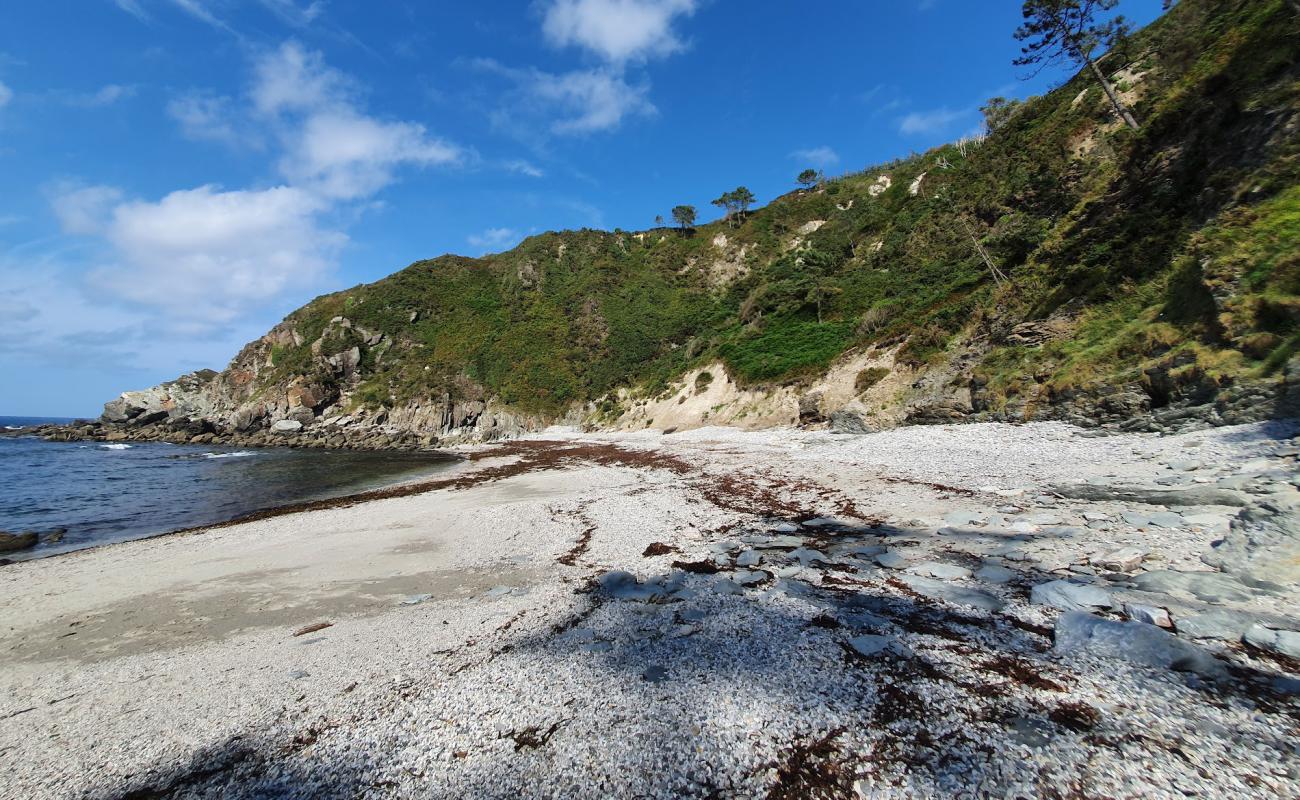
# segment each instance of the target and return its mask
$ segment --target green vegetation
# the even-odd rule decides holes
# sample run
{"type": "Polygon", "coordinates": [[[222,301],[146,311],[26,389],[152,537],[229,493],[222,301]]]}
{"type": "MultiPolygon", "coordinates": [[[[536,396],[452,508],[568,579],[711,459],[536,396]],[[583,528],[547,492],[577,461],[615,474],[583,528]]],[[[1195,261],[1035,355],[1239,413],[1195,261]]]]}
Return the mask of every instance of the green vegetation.
{"type": "Polygon", "coordinates": [[[865,369],[859,372],[855,380],[855,393],[862,394],[878,383],[890,374],[890,370],[882,367],[875,367],[865,369]]]}
{"type": "Polygon", "coordinates": [[[621,408],[609,395],[625,386],[641,397],[657,395],[686,372],[720,360],[742,385],[785,383],[813,377],[849,348],[901,344],[899,362],[919,366],[944,362],[959,342],[977,348],[976,380],[992,405],[1039,402],[1112,383],[1144,380],[1147,369],[1166,364],[1182,378],[1225,383],[1275,374],[1300,346],[1300,145],[1283,127],[1300,107],[1294,43],[1300,24],[1284,0],[1184,0],[1159,21],[1094,61],[1112,79],[1143,124],[1138,131],[1118,123],[1094,73],[1086,71],[1047,96],[986,105],[989,135],[822,182],[822,192],[793,192],[750,212],[755,197],[742,186],[717,198],[726,218],[695,229],[695,208],[682,205],[671,211],[682,232],[612,233],[585,230],[535,235],[507,253],[476,259],[447,256],[417,263],[379,282],[318,298],[289,317],[303,344],[275,346],[267,383],[306,373],[323,383],[334,380],[310,346],[319,339],[321,357],[361,348],[361,383],[352,403],[375,406],[479,391],[525,411],[559,413],[575,402],[595,401],[607,417],[621,408]],[[1050,317],[1063,320],[1063,333],[1041,344],[1013,344],[1006,335],[1015,324],[1050,317]],[[383,346],[366,346],[359,329],[386,334],[383,346]],[[350,319],[352,331],[330,325],[336,315],[350,319]]]}

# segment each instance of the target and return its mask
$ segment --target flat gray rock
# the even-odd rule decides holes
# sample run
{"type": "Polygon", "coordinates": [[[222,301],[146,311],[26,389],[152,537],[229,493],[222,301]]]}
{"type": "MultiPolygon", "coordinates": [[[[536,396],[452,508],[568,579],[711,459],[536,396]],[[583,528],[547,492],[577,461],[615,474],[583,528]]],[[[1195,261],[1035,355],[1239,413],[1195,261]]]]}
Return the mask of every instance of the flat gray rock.
{"type": "Polygon", "coordinates": [[[1221,640],[1234,643],[1240,642],[1248,629],[1255,624],[1255,619],[1250,614],[1224,609],[1216,609],[1207,612],[1185,616],[1177,615],[1174,619],[1175,629],[1181,635],[1191,638],[1205,638],[1221,640]]]}
{"type": "Polygon", "coordinates": [[[1268,582],[1281,585],[1294,585],[1300,582],[1300,503],[1278,499],[1265,501],[1244,510],[1231,522],[1229,533],[1201,559],[1208,564],[1246,580],[1268,582]]]}
{"type": "Polygon", "coordinates": [[[970,525],[982,525],[985,521],[984,515],[978,513],[965,511],[954,511],[944,515],[944,523],[947,525],[960,527],[970,525]]]}
{"type": "Polygon", "coordinates": [[[1247,498],[1237,492],[1214,488],[1192,488],[1173,490],[1151,489],[1136,487],[1123,487],[1083,484],[1054,487],[1054,491],[1063,498],[1099,502],[1109,501],[1169,506],[1199,506],[1214,505],[1243,507],[1248,504],[1247,498]]]}
{"type": "Polygon", "coordinates": [[[616,599],[647,602],[665,594],[663,588],[651,583],[641,584],[635,576],[627,572],[619,570],[613,570],[602,575],[596,580],[603,592],[616,599]]]}
{"type": "Polygon", "coordinates": [[[1005,584],[1017,577],[1020,574],[1014,570],[994,564],[985,564],[979,569],[975,571],[974,576],[976,579],[989,584],[1005,584]]]}
{"type": "Polygon", "coordinates": [[[988,611],[998,611],[1005,605],[1003,601],[995,596],[983,591],[964,587],[917,575],[905,574],[900,577],[903,583],[919,594],[934,599],[938,599],[960,605],[968,605],[988,611]]]}
{"type": "Polygon", "coordinates": [[[761,570],[737,570],[731,574],[731,580],[742,586],[754,586],[764,582],[772,576],[768,573],[761,570]]]}
{"type": "Polygon", "coordinates": [[[778,535],[755,541],[750,543],[756,548],[769,549],[777,549],[796,548],[801,547],[804,543],[804,538],[790,535],[778,535]]]}
{"type": "Polygon", "coordinates": [[[851,648],[862,656],[871,657],[892,648],[896,641],[894,637],[868,634],[850,639],[848,643],[851,648]]]}
{"type": "Polygon", "coordinates": [[[830,563],[832,559],[824,553],[818,550],[805,548],[799,548],[788,553],[789,557],[797,561],[804,566],[808,566],[815,562],[826,563],[830,563]]]}
{"type": "Polygon", "coordinates": [[[1207,652],[1153,625],[1139,622],[1117,622],[1103,619],[1082,611],[1067,611],[1058,618],[1055,628],[1055,650],[1064,653],[1084,651],[1094,654],[1158,668],[1193,672],[1208,677],[1219,677],[1227,674],[1224,666],[1207,652]]]}
{"type": "Polygon", "coordinates": [[[1256,592],[1229,575],[1211,572],[1183,572],[1163,570],[1145,573],[1132,578],[1136,587],[1145,591],[1167,593],[1180,591],[1188,593],[1203,601],[1215,603],[1230,602],[1242,602],[1250,600],[1256,592]]]}
{"type": "Polygon", "coordinates": [[[755,550],[746,550],[738,555],[735,562],[737,567],[751,567],[759,565],[762,560],[762,554],[755,550]]]}
{"type": "Polygon", "coordinates": [[[952,580],[970,578],[972,574],[971,570],[959,566],[933,561],[929,561],[910,567],[907,571],[916,574],[947,580],[952,580]]]}
{"type": "Polygon", "coordinates": [[[1109,592],[1097,587],[1076,583],[1066,580],[1057,580],[1034,586],[1031,591],[1031,603],[1038,605],[1047,605],[1064,610],[1089,610],[1095,608],[1111,608],[1114,604],[1109,592]]]}
{"type": "Polygon", "coordinates": [[[898,551],[888,550],[875,556],[875,562],[881,566],[890,569],[900,569],[906,566],[908,562],[907,558],[898,551]]]}
{"type": "Polygon", "coordinates": [[[1163,511],[1153,513],[1149,515],[1150,524],[1159,527],[1172,529],[1177,528],[1182,528],[1185,524],[1185,520],[1180,514],[1173,512],[1163,511]]]}
{"type": "Polygon", "coordinates": [[[1246,642],[1258,648],[1295,658],[1300,658],[1300,632],[1272,629],[1256,624],[1245,631],[1244,638],[1246,642]]]}

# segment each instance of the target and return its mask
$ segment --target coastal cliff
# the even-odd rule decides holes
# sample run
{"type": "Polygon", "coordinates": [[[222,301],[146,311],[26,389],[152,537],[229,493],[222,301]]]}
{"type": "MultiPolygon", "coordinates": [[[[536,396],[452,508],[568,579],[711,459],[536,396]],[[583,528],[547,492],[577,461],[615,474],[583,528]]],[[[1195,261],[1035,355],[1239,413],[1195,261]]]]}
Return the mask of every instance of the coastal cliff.
{"type": "Polygon", "coordinates": [[[1135,132],[1116,119],[1098,85],[1086,73],[989,121],[989,133],[791,192],[762,207],[694,228],[543,233],[507,252],[473,259],[449,255],[416,263],[380,281],[317,298],[246,346],[222,372],[202,371],[109,401],[101,420],[60,435],[330,446],[423,446],[508,437],[559,422],[605,429],[681,429],[712,424],[754,427],[797,424],[857,432],[913,423],[1048,419],[1146,429],[1241,422],[1300,413],[1300,90],[1295,14],[1284,2],[1185,0],[1100,62],[1142,122],[1135,132]]]}

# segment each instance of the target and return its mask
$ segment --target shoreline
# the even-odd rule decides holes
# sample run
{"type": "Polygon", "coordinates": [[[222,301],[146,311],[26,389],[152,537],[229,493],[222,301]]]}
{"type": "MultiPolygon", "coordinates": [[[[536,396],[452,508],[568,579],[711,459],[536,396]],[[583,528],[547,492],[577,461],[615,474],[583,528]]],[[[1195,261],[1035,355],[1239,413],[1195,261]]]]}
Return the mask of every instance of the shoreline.
{"type": "MultiPolygon", "coordinates": [[[[210,523],[188,526],[142,535],[123,533],[121,538],[114,538],[54,552],[44,552],[30,548],[0,553],[0,568],[27,561],[48,559],[130,542],[204,531],[290,514],[321,510],[391,497],[408,496],[414,486],[437,483],[439,479],[424,476],[399,478],[389,484],[330,497],[287,502],[239,514],[231,518],[210,523]]],[[[429,454],[432,463],[445,462],[451,470],[458,464],[472,460],[472,456],[449,449],[430,449],[418,452],[429,454]]],[[[201,447],[232,447],[221,442],[208,445],[190,445],[201,447]]],[[[266,449],[281,448],[276,445],[266,445],[266,449]]],[[[405,450],[391,450],[395,453],[410,453],[405,450]]],[[[46,535],[33,531],[42,537],[46,535]]],[[[358,452],[345,450],[338,452],[358,452]]]]}
{"type": "Polygon", "coordinates": [[[1297,588],[1246,584],[1241,565],[1269,569],[1282,556],[1207,565],[1215,541],[1237,542],[1233,528],[1296,495],[1294,429],[1261,424],[1179,435],[1092,436],[1063,424],[934,426],[845,438],[817,432],[704,429],[678,434],[553,434],[470,450],[457,474],[204,528],[204,536],[163,535],[0,569],[2,649],[0,746],[16,766],[6,789],[18,796],[415,796],[804,795],[935,796],[967,790],[1037,792],[1038,764],[1051,763],[1052,781],[1091,794],[1280,796],[1300,775],[1287,774],[1289,734],[1300,715],[1300,661],[1281,652],[1278,631],[1296,629],[1297,588]],[[1132,621],[1152,608],[1166,611],[1175,632],[1132,621]],[[1150,505],[1174,497],[1237,505],[1150,505]],[[1057,487],[1084,487],[1091,500],[1067,499],[1057,487]],[[1138,637],[1117,649],[1106,636],[1138,637]],[[74,733],[95,729],[94,747],[74,733]]]}

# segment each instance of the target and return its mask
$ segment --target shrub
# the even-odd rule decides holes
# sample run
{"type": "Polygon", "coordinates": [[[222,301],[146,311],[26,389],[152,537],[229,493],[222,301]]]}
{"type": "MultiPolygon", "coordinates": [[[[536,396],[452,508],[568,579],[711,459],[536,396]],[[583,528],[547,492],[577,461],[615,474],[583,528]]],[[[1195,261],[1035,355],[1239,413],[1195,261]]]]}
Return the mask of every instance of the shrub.
{"type": "Polygon", "coordinates": [[[875,367],[865,369],[859,372],[855,381],[855,392],[860,395],[878,383],[890,374],[890,370],[882,367],[875,367]]]}
{"type": "Polygon", "coordinates": [[[694,383],[695,393],[702,393],[710,386],[714,378],[711,372],[703,371],[697,377],[694,383]]]}

